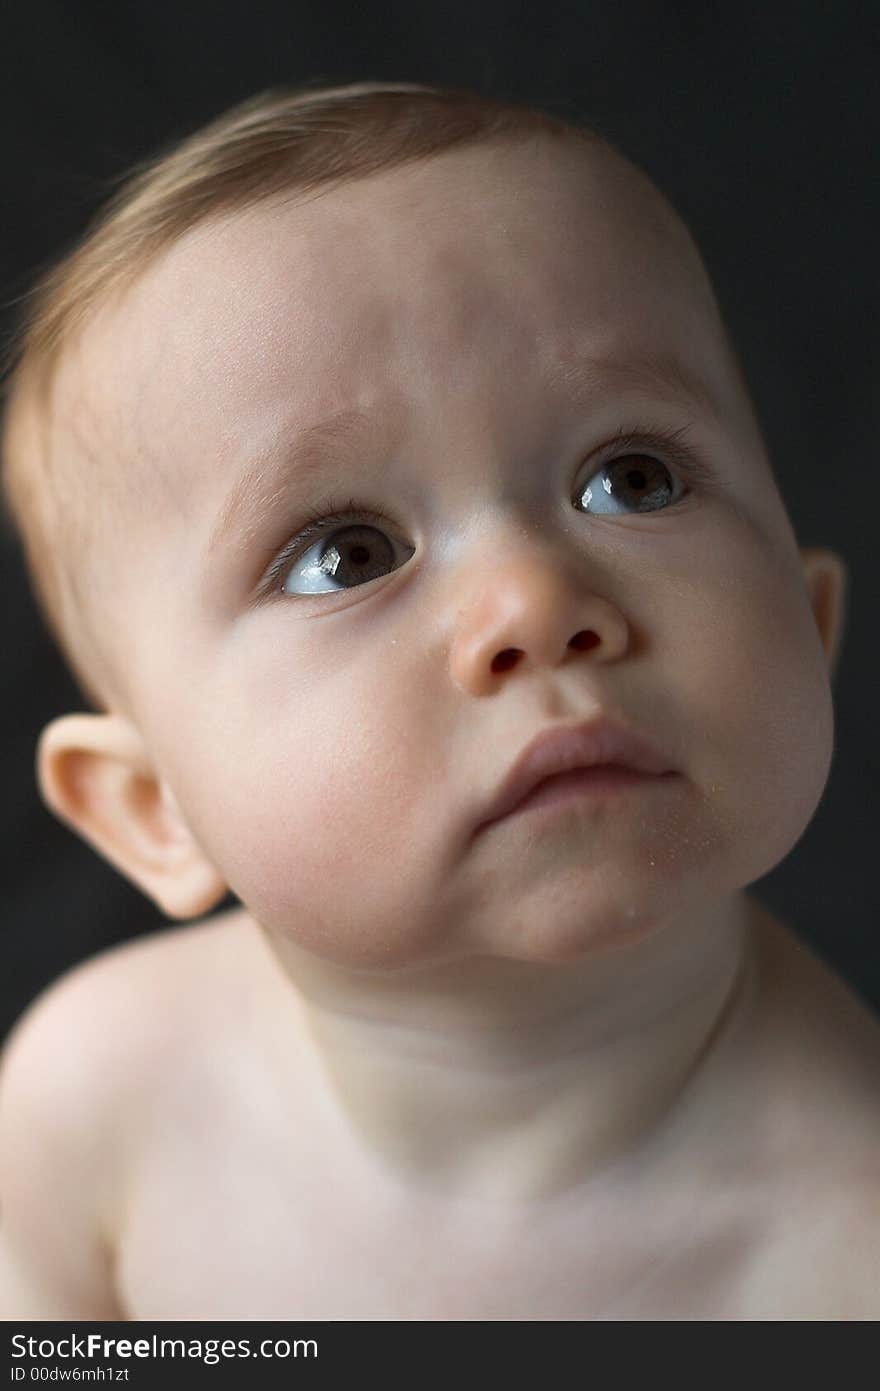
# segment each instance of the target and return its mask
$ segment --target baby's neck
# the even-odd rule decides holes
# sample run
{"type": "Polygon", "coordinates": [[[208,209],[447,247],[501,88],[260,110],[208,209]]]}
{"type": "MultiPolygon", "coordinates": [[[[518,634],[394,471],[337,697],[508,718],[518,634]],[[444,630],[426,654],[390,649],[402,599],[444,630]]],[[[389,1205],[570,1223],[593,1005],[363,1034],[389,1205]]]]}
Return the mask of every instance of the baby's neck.
{"type": "Polygon", "coordinates": [[[590,961],[542,967],[484,958],[372,979],[344,973],[275,945],[274,954],[296,986],[304,1020],[339,1117],[391,1178],[417,1191],[454,1194],[458,1199],[520,1203],[572,1193],[647,1171],[659,1147],[694,1151],[709,1071],[724,1072],[724,1053],[751,1001],[752,959],[749,900],[739,894],[638,944],[590,961]]]}

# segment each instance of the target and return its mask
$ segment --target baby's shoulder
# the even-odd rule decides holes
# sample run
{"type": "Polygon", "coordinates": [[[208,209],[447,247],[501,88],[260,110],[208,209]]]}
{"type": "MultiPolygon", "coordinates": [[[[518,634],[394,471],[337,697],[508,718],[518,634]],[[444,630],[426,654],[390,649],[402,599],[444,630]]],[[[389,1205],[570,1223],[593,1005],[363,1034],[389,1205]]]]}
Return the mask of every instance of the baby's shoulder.
{"type": "Polygon", "coordinates": [[[66,971],[42,991],[17,1020],[0,1053],[0,1304],[27,1317],[120,1317],[112,1284],[112,1258],[131,1171],[144,1132],[137,1125],[164,1123],[157,1101],[186,1064],[200,1030],[201,999],[212,999],[212,973],[220,982],[228,924],[209,920],[191,927],[165,929],[105,950],[66,971]]]}
{"type": "Polygon", "coordinates": [[[777,1272],[780,1289],[768,1297],[768,1306],[782,1299],[782,1288],[789,1290],[797,1307],[816,1307],[812,1317],[873,1318],[880,1316],[880,1023],[874,1010],[803,939],[779,923],[765,933],[762,949],[765,1003],[759,1047],[752,1056],[749,1093],[752,1121],[744,1133],[756,1141],[758,1191],[764,1192],[764,1249],[774,1254],[766,1269],[777,1272]]]}
{"type": "Polygon", "coordinates": [[[217,993],[229,988],[227,963],[232,925],[227,914],[179,927],[160,927],[137,938],[114,945],[69,968],[41,991],[15,1023],[0,1056],[3,1076],[15,1075],[18,1090],[32,1090],[60,1106],[95,1120],[97,1112],[137,1092],[139,1083],[147,1084],[156,1071],[179,1062],[189,1043],[197,1038],[205,1014],[217,1006],[217,993]]]}

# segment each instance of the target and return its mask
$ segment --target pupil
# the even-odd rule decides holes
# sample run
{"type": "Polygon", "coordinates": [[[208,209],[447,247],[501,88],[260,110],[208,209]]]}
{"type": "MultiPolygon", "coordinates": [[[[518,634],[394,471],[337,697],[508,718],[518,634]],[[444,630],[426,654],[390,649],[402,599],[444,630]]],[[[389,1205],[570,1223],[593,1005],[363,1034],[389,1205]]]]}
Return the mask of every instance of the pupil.
{"type": "Polygon", "coordinates": [[[369,552],[368,548],[362,545],[356,545],[352,547],[351,556],[354,564],[361,565],[365,564],[369,559],[369,552]]]}
{"type": "Polygon", "coordinates": [[[640,470],[636,469],[628,471],[627,476],[627,481],[629,485],[637,489],[646,487],[646,475],[640,470]]]}

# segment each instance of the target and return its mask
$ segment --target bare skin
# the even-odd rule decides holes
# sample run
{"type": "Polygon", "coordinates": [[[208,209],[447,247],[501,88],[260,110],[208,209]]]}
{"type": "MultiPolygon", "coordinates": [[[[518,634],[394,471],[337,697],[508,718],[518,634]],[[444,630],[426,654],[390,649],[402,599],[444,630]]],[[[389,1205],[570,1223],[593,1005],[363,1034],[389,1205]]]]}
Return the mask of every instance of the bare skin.
{"type": "MultiPolygon", "coordinates": [[[[326,1081],[302,1003],[292,1013],[290,987],[244,909],[196,927],[168,931],[104,954],[62,983],[77,1010],[103,1021],[90,1070],[103,1079],[101,1102],[88,1108],[88,1130],[113,1158],[64,1199],[67,1218],[86,1215],[100,1232],[104,1256],[89,1294],[57,1316],[132,1319],[874,1319],[880,1314],[878,1274],[880,1113],[880,1033],[865,1006],[784,926],[753,900],[747,901],[751,965],[702,1057],[662,1116],[648,1120],[626,1158],[583,1184],[575,1180],[537,1198],[505,1196],[505,1144],[492,1156],[498,1184],[474,1197],[412,1167],[389,1167],[326,1081]],[[295,1038],[296,1066],[287,1049],[295,1038]]],[[[11,1293],[19,1317],[34,1317],[20,1285],[11,1293]]]]}
{"type": "Polygon", "coordinates": [[[85,395],[136,504],[88,558],[128,686],[107,714],[62,716],[43,733],[37,771],[47,804],[173,918],[200,918],[233,888],[245,911],[117,950],[62,982],[17,1037],[0,1094],[0,1175],[11,1309],[20,1317],[391,1318],[875,1317],[879,1029],[855,998],[743,892],[786,855],[810,823],[827,781],[833,749],[832,673],[842,625],[844,566],[832,553],[798,548],[703,271],[680,225],[621,163],[535,146],[472,149],[195,230],[94,326],[61,374],[56,425],[67,448],[85,395]],[[552,816],[530,811],[474,836],[473,825],[513,759],[537,731],[607,713],[651,735],[678,776],[611,799],[583,795],[552,816]],[[304,504],[326,521],[322,539],[356,537],[376,569],[353,585],[345,563],[309,588],[308,546],[289,548],[272,590],[266,567],[300,531],[304,504]],[[615,442],[653,475],[678,482],[647,512],[609,474],[615,442]],[[218,526],[245,462],[257,460],[262,516],[218,526]],[[680,439],[684,430],[702,473],[656,444],[619,445],[621,433],[680,439]],[[347,411],[342,427],[294,461],[302,432],[332,411],[347,411]]]}

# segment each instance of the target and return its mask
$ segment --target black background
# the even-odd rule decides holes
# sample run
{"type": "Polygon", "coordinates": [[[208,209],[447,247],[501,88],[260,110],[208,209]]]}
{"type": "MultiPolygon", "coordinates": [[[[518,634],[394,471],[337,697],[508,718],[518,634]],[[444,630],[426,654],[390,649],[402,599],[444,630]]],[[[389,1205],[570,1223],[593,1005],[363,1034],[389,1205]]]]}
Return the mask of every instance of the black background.
{"type": "MultiPolygon", "coordinates": [[[[108,178],[256,90],[306,79],[442,81],[579,114],[646,168],[682,212],[703,250],[744,365],[800,544],[829,546],[844,555],[852,578],[848,627],[836,684],[837,746],[830,784],[813,821],[789,857],[752,891],[800,931],[875,1008],[880,1009],[876,810],[878,779],[875,666],[877,636],[878,318],[878,9],[840,4],[572,3],[512,3],[262,4],[33,0],[7,10],[2,26],[5,191],[0,246],[2,330],[8,336],[20,296],[39,267],[70,245],[106,195],[108,178]]],[[[163,924],[158,909],[50,814],[37,795],[32,762],[38,733],[54,716],[83,706],[34,608],[19,551],[7,539],[0,554],[3,590],[2,763],[3,937],[0,1035],[35,994],[64,969],[108,944],[163,924]]]]}

